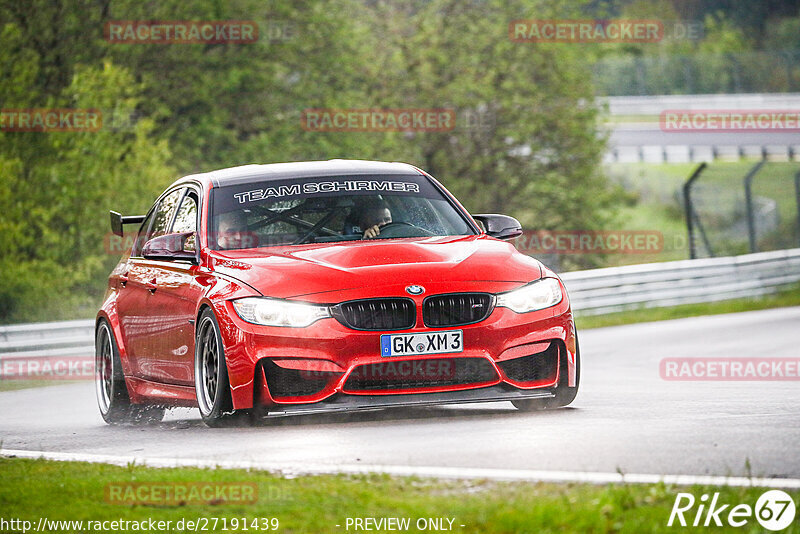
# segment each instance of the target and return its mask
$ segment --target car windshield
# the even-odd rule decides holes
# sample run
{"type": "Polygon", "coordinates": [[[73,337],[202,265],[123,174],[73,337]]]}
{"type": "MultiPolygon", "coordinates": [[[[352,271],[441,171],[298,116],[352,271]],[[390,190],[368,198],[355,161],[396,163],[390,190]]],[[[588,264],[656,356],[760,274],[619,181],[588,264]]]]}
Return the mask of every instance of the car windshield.
{"type": "Polygon", "coordinates": [[[357,240],[440,236],[473,235],[474,231],[454,205],[425,176],[411,175],[355,176],[256,181],[212,189],[211,214],[209,225],[209,246],[214,249],[225,250],[357,240]]]}

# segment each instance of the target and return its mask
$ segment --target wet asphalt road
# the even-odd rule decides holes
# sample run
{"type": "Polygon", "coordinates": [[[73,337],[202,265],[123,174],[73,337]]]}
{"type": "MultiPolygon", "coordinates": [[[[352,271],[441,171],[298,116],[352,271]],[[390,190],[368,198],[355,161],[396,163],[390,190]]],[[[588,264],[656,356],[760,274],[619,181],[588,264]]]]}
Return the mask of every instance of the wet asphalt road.
{"type": "Polygon", "coordinates": [[[288,468],[309,464],[338,465],[348,464],[456,467],[668,474],[745,475],[800,478],[800,381],[676,382],[661,379],[658,364],[664,357],[765,357],[800,358],[800,307],[587,330],[581,333],[583,372],[581,390],[572,407],[549,412],[521,413],[507,403],[388,410],[355,414],[299,416],[266,420],[254,427],[205,428],[195,410],[173,410],[161,424],[143,427],[109,427],[103,423],[97,411],[92,382],[82,382],[0,393],[0,437],[3,449],[70,452],[162,458],[187,458],[219,461],[248,460],[288,468]]]}

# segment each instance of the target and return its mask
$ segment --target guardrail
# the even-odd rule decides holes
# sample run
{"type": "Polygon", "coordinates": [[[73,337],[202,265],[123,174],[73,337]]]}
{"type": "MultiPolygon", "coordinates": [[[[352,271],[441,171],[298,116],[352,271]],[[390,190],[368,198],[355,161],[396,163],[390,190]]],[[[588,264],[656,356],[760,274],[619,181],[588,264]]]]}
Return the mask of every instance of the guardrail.
{"type": "MultiPolygon", "coordinates": [[[[717,301],[736,298],[760,296],[775,292],[800,281],[800,248],[728,257],[678,261],[617,267],[565,273],[562,277],[569,292],[576,315],[594,315],[625,310],[717,301]]],[[[94,320],[25,324],[0,327],[0,359],[9,358],[60,356],[88,356],[94,353],[94,320]]]]}
{"type": "Polygon", "coordinates": [[[4,326],[0,326],[0,359],[7,358],[23,358],[57,356],[85,356],[94,354],[94,320],[84,320],[41,323],[35,323],[4,326]]]}
{"type": "Polygon", "coordinates": [[[800,93],[751,93],[749,94],[710,94],[635,96],[626,96],[604,97],[598,98],[599,103],[608,104],[609,115],[658,115],[663,111],[669,109],[694,110],[781,110],[785,111],[800,108],[800,93]]]}
{"type": "Polygon", "coordinates": [[[779,130],[758,132],[710,130],[706,131],[669,133],[662,132],[659,121],[660,114],[667,110],[700,111],[721,110],[797,112],[800,108],[800,93],[786,93],[760,94],[710,94],[601,97],[597,99],[599,104],[607,107],[609,116],[612,120],[607,126],[612,132],[608,150],[604,157],[604,163],[676,163],[724,161],[738,161],[742,159],[767,159],[773,161],[800,161],[800,142],[795,132],[779,130]],[[627,117],[627,122],[618,123],[621,117],[627,117]]]}
{"type": "Polygon", "coordinates": [[[728,257],[688,260],[599,269],[565,273],[563,279],[571,298],[574,311],[580,315],[594,315],[625,310],[717,301],[736,298],[755,297],[773,293],[800,281],[800,249],[790,249],[728,257]]]}

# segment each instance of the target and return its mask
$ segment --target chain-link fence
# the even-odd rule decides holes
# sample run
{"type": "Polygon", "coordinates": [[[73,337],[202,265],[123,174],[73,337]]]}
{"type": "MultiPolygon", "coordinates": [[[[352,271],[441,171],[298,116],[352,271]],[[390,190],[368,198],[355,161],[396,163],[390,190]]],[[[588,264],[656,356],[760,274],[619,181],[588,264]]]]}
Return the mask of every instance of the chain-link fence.
{"type": "Polygon", "coordinates": [[[756,251],[776,250],[800,246],[800,238],[798,224],[798,201],[795,180],[800,172],[800,163],[793,164],[770,162],[765,164],[759,173],[753,177],[750,188],[754,215],[752,229],[756,251]]]}
{"type": "Polygon", "coordinates": [[[796,247],[800,241],[796,181],[800,172],[800,162],[771,162],[763,161],[707,166],[684,188],[684,194],[689,196],[685,203],[693,257],[725,256],[796,247]]]}

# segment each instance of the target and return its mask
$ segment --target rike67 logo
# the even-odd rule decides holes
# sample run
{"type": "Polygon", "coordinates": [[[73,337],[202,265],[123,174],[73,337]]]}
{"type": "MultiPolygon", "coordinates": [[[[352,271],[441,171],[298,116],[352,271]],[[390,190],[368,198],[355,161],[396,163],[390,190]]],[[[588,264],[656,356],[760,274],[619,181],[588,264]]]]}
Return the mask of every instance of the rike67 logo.
{"type": "Polygon", "coordinates": [[[691,493],[679,493],[676,497],[667,525],[685,527],[689,526],[696,527],[722,526],[741,527],[746,525],[754,518],[765,529],[772,531],[780,531],[791,525],[795,518],[796,510],[795,504],[791,496],[782,490],[769,490],[762,494],[753,507],[748,504],[741,504],[721,503],[718,492],[713,494],[709,500],[709,494],[703,494],[698,500],[691,493]]]}

